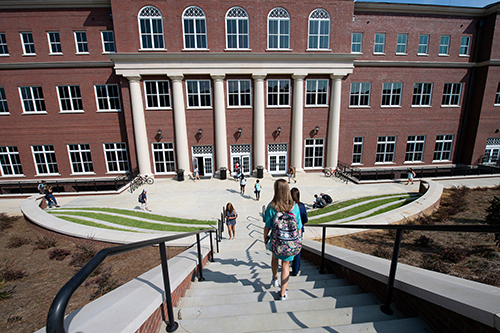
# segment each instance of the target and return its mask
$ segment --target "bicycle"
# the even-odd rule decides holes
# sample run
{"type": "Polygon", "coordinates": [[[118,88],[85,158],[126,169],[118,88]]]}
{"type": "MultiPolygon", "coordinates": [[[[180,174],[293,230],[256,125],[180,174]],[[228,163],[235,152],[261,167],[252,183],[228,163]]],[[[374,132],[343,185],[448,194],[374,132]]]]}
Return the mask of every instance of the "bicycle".
{"type": "Polygon", "coordinates": [[[145,183],[149,184],[150,185],[154,183],[154,178],[150,177],[147,175],[144,176],[138,175],[132,182],[130,186],[130,192],[132,193],[142,185],[145,183]]]}
{"type": "Polygon", "coordinates": [[[326,178],[327,177],[336,176],[337,170],[337,168],[329,168],[331,169],[326,169],[323,171],[326,178]]]}

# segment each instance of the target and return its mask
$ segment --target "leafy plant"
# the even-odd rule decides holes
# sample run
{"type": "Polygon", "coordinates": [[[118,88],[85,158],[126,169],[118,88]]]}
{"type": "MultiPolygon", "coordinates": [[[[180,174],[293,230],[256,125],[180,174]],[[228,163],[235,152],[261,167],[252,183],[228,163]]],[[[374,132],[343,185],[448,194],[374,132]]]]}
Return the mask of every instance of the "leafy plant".
{"type": "Polygon", "coordinates": [[[431,238],[424,235],[421,235],[421,236],[415,239],[414,242],[415,245],[426,247],[431,245],[434,241],[431,238]]]}
{"type": "Polygon", "coordinates": [[[46,236],[42,236],[44,237],[38,237],[36,241],[35,240],[35,245],[34,250],[38,249],[42,250],[57,246],[57,240],[54,239],[54,238],[46,236]]]}
{"type": "MultiPolygon", "coordinates": [[[[496,196],[495,196],[489,201],[490,205],[486,210],[487,214],[487,215],[485,219],[487,224],[494,225],[500,225],[500,199],[496,196]]],[[[495,233],[495,242],[497,247],[500,247],[500,233],[495,233]]]]}
{"type": "Polygon", "coordinates": [[[4,288],[5,280],[1,280],[0,283],[0,300],[11,298],[13,293],[15,292],[15,286],[7,290],[4,290],[4,288]]]}
{"type": "Polygon", "coordinates": [[[386,259],[391,259],[392,257],[392,251],[386,248],[382,247],[379,247],[372,251],[372,255],[386,259]]]}
{"type": "Polygon", "coordinates": [[[108,268],[99,276],[91,280],[84,285],[87,286],[94,284],[96,288],[91,295],[91,301],[111,291],[122,284],[116,279],[112,277],[112,273],[110,268],[108,268]]]}
{"type": "Polygon", "coordinates": [[[468,253],[469,252],[465,249],[460,247],[454,246],[450,246],[452,247],[446,247],[442,250],[441,257],[444,260],[452,263],[456,263],[461,261],[467,257],[468,253]]]}
{"type": "Polygon", "coordinates": [[[0,232],[4,230],[12,227],[13,223],[16,219],[16,217],[14,217],[10,216],[5,213],[1,212],[3,213],[0,213],[0,232]]]}
{"type": "Polygon", "coordinates": [[[64,249],[57,248],[52,250],[49,253],[49,259],[54,260],[61,261],[65,259],[70,253],[71,255],[71,251],[64,249]]]}
{"type": "Polygon", "coordinates": [[[82,243],[77,245],[77,250],[72,254],[72,258],[69,264],[69,265],[74,266],[78,268],[82,267],[96,255],[97,251],[95,247],[92,243],[82,243]]]}
{"type": "Polygon", "coordinates": [[[12,268],[14,264],[14,260],[7,260],[0,268],[0,281],[4,280],[7,281],[12,281],[17,280],[29,275],[25,270],[15,270],[12,268]]]}
{"type": "Polygon", "coordinates": [[[14,236],[10,237],[8,242],[6,246],[8,248],[17,248],[22,246],[23,245],[31,243],[31,239],[29,237],[23,236],[14,236]]]}

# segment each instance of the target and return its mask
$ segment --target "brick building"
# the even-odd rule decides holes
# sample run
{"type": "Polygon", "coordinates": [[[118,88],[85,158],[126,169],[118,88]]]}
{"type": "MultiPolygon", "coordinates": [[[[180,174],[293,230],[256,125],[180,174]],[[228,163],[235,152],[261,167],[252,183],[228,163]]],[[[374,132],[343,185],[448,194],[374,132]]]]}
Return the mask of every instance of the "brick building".
{"type": "Polygon", "coordinates": [[[363,168],[462,164],[497,164],[500,145],[500,24],[496,23],[500,5],[478,8],[357,2],[351,0],[272,2],[257,0],[227,2],[200,0],[192,5],[179,1],[99,0],[64,1],[60,0],[3,0],[0,4],[0,181],[8,180],[109,178],[137,168],[143,174],[172,177],[178,169],[190,171],[195,163],[204,175],[216,175],[221,168],[232,169],[236,160],[241,162],[245,173],[250,174],[260,167],[272,174],[284,173],[290,164],[298,171],[319,171],[343,163],[363,168]]]}

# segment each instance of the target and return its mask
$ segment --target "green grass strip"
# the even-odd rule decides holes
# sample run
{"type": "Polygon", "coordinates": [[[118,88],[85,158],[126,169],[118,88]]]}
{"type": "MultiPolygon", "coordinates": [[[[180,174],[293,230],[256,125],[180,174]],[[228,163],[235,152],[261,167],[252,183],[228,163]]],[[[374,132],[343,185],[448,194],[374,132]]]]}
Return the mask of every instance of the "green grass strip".
{"type": "Polygon", "coordinates": [[[71,222],[84,225],[89,226],[107,229],[123,231],[132,232],[138,232],[132,230],[119,228],[105,225],[91,221],[76,218],[68,216],[57,216],[58,218],[71,222]]]}
{"type": "Polygon", "coordinates": [[[382,214],[389,211],[399,208],[412,202],[418,198],[410,198],[402,202],[400,202],[393,205],[388,206],[383,208],[364,217],[357,218],[353,220],[352,221],[366,218],[382,214]]]}

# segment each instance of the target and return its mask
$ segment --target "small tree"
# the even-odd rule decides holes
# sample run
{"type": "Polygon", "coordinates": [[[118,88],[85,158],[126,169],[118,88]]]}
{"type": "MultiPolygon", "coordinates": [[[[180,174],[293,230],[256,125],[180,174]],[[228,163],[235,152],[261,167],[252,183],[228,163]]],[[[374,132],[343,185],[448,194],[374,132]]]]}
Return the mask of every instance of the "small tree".
{"type": "MultiPolygon", "coordinates": [[[[495,195],[493,199],[489,201],[490,205],[486,210],[487,214],[486,219],[486,223],[492,225],[500,225],[500,198],[496,197],[495,195]]],[[[500,248],[500,233],[495,233],[495,238],[496,246],[500,248]]]]}

